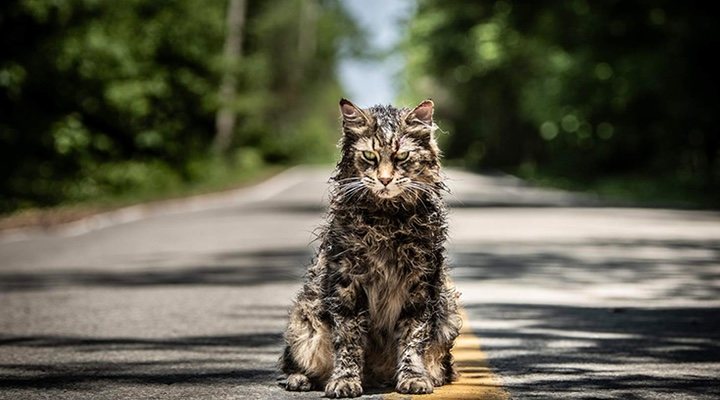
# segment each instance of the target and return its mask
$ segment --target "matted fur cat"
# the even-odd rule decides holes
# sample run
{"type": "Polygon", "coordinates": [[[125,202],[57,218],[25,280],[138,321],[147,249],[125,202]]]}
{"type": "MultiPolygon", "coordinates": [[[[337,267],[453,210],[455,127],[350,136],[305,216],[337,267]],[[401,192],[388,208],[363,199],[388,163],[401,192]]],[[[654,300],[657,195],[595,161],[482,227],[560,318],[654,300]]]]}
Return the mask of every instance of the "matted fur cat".
{"type": "Polygon", "coordinates": [[[440,174],[440,153],[436,143],[432,101],[426,100],[413,109],[378,106],[363,110],[344,98],[340,103],[343,132],[341,143],[342,154],[331,180],[331,201],[327,220],[320,233],[320,244],[315,262],[307,271],[305,283],[290,312],[290,321],[285,335],[286,347],[280,361],[283,372],[287,374],[286,390],[303,391],[324,388],[327,397],[355,397],[363,394],[363,387],[380,387],[392,385],[401,393],[431,393],[434,387],[451,382],[457,376],[450,351],[462,325],[457,304],[458,295],[448,277],[444,247],[447,232],[446,213],[441,192],[446,189],[440,174]]]}

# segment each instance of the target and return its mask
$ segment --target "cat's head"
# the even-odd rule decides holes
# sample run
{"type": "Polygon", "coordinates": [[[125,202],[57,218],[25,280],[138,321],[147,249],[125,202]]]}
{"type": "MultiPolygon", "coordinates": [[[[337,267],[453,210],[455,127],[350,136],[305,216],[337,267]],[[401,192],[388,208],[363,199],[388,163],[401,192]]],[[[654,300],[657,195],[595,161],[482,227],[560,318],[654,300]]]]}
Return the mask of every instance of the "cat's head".
{"type": "Polygon", "coordinates": [[[429,100],[422,101],[416,108],[396,108],[392,106],[376,106],[363,110],[347,100],[341,99],[340,104],[343,130],[342,155],[335,178],[341,193],[349,197],[356,193],[359,199],[363,195],[368,194],[377,199],[393,199],[393,201],[413,201],[426,195],[436,194],[443,186],[439,173],[440,165],[439,161],[440,153],[434,135],[436,127],[433,121],[433,102],[429,100]]]}

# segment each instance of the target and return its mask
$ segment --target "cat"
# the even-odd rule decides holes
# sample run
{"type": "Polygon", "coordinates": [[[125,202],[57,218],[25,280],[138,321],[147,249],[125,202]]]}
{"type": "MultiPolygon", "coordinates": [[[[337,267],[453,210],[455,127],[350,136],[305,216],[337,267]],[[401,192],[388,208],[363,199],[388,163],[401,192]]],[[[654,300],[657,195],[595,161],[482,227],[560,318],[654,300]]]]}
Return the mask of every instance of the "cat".
{"type": "Polygon", "coordinates": [[[427,99],[413,109],[378,105],[364,110],[345,99],[340,100],[342,122],[341,157],[331,178],[331,200],[326,222],[319,232],[320,243],[315,261],[308,269],[304,283],[290,312],[290,321],[284,336],[286,346],[279,362],[286,377],[285,388],[293,392],[324,388],[326,397],[355,397],[363,394],[363,386],[384,387],[393,384],[398,392],[412,394],[432,393],[434,387],[449,383],[457,377],[451,349],[462,325],[458,310],[458,294],[449,279],[444,247],[447,233],[446,213],[441,194],[446,188],[440,173],[440,152],[434,136],[437,127],[433,120],[433,102],[427,99]]]}

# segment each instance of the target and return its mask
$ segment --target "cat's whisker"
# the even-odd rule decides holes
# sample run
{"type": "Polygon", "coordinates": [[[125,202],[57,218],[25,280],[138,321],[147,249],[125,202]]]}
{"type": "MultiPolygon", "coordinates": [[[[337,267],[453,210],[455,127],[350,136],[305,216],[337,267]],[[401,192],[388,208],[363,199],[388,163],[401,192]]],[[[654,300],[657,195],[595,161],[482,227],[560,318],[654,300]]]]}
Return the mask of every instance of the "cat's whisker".
{"type": "Polygon", "coordinates": [[[339,185],[337,186],[341,188],[345,187],[352,186],[356,185],[360,183],[362,183],[356,180],[355,181],[351,181],[343,183],[339,185]]]}
{"type": "Polygon", "coordinates": [[[423,208],[424,208],[426,212],[429,212],[425,203],[421,198],[420,193],[424,193],[422,188],[416,187],[411,187],[411,193],[413,193],[415,198],[415,202],[421,204],[423,208]]]}
{"type": "Polygon", "coordinates": [[[343,185],[355,183],[360,181],[360,179],[355,178],[353,179],[349,179],[336,182],[336,185],[343,185]]]}
{"type": "Polygon", "coordinates": [[[412,182],[412,181],[407,183],[407,187],[417,191],[420,192],[424,193],[430,196],[436,196],[439,195],[430,188],[423,184],[421,184],[417,182],[412,182]]]}
{"type": "Polygon", "coordinates": [[[357,177],[349,177],[351,178],[346,178],[335,180],[332,181],[336,183],[341,183],[351,181],[358,181],[361,179],[357,177]]]}
{"type": "Polygon", "coordinates": [[[359,193],[360,194],[359,199],[362,198],[367,191],[361,190],[364,188],[358,188],[358,189],[354,191],[346,197],[346,200],[349,201],[356,195],[359,193]]]}
{"type": "Polygon", "coordinates": [[[344,189],[342,193],[345,194],[351,193],[357,190],[358,190],[364,186],[363,184],[355,184],[353,185],[348,187],[344,189]]]}
{"type": "Polygon", "coordinates": [[[344,199],[350,199],[353,195],[365,188],[366,188],[366,185],[360,182],[355,182],[351,185],[347,185],[348,187],[344,190],[338,194],[342,195],[344,199]]]}
{"type": "Polygon", "coordinates": [[[420,204],[428,213],[429,211],[425,201],[422,199],[421,194],[425,194],[430,199],[434,198],[436,199],[440,197],[437,193],[426,187],[420,184],[414,183],[408,184],[408,186],[415,196],[415,202],[420,204]]]}
{"type": "Polygon", "coordinates": [[[338,193],[342,193],[346,191],[350,190],[363,185],[361,182],[350,182],[340,185],[338,185],[336,189],[338,193]]]}
{"type": "Polygon", "coordinates": [[[424,190],[425,190],[435,196],[439,196],[439,193],[437,189],[429,185],[423,184],[419,184],[418,186],[424,190]]]}
{"type": "Polygon", "coordinates": [[[358,200],[364,198],[369,192],[369,190],[360,190],[359,193],[358,200]]]}

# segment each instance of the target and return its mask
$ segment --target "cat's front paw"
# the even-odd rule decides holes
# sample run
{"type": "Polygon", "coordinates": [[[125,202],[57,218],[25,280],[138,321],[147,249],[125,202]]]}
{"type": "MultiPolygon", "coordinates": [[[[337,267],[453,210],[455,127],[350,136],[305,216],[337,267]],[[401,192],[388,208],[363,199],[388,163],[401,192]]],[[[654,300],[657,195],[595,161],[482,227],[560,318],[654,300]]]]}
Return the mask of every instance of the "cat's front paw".
{"type": "Polygon", "coordinates": [[[312,389],[312,384],[307,376],[303,374],[292,374],[287,377],[287,381],[285,386],[286,390],[291,391],[308,391],[312,389]]]}
{"type": "Polygon", "coordinates": [[[350,379],[346,378],[344,379],[333,379],[328,382],[325,388],[325,395],[330,398],[358,397],[358,396],[362,395],[363,391],[361,383],[359,379],[350,379]]]}
{"type": "Polygon", "coordinates": [[[422,376],[411,376],[406,378],[399,381],[396,386],[396,390],[400,393],[407,394],[428,394],[433,392],[433,385],[431,381],[428,377],[422,376]]]}

